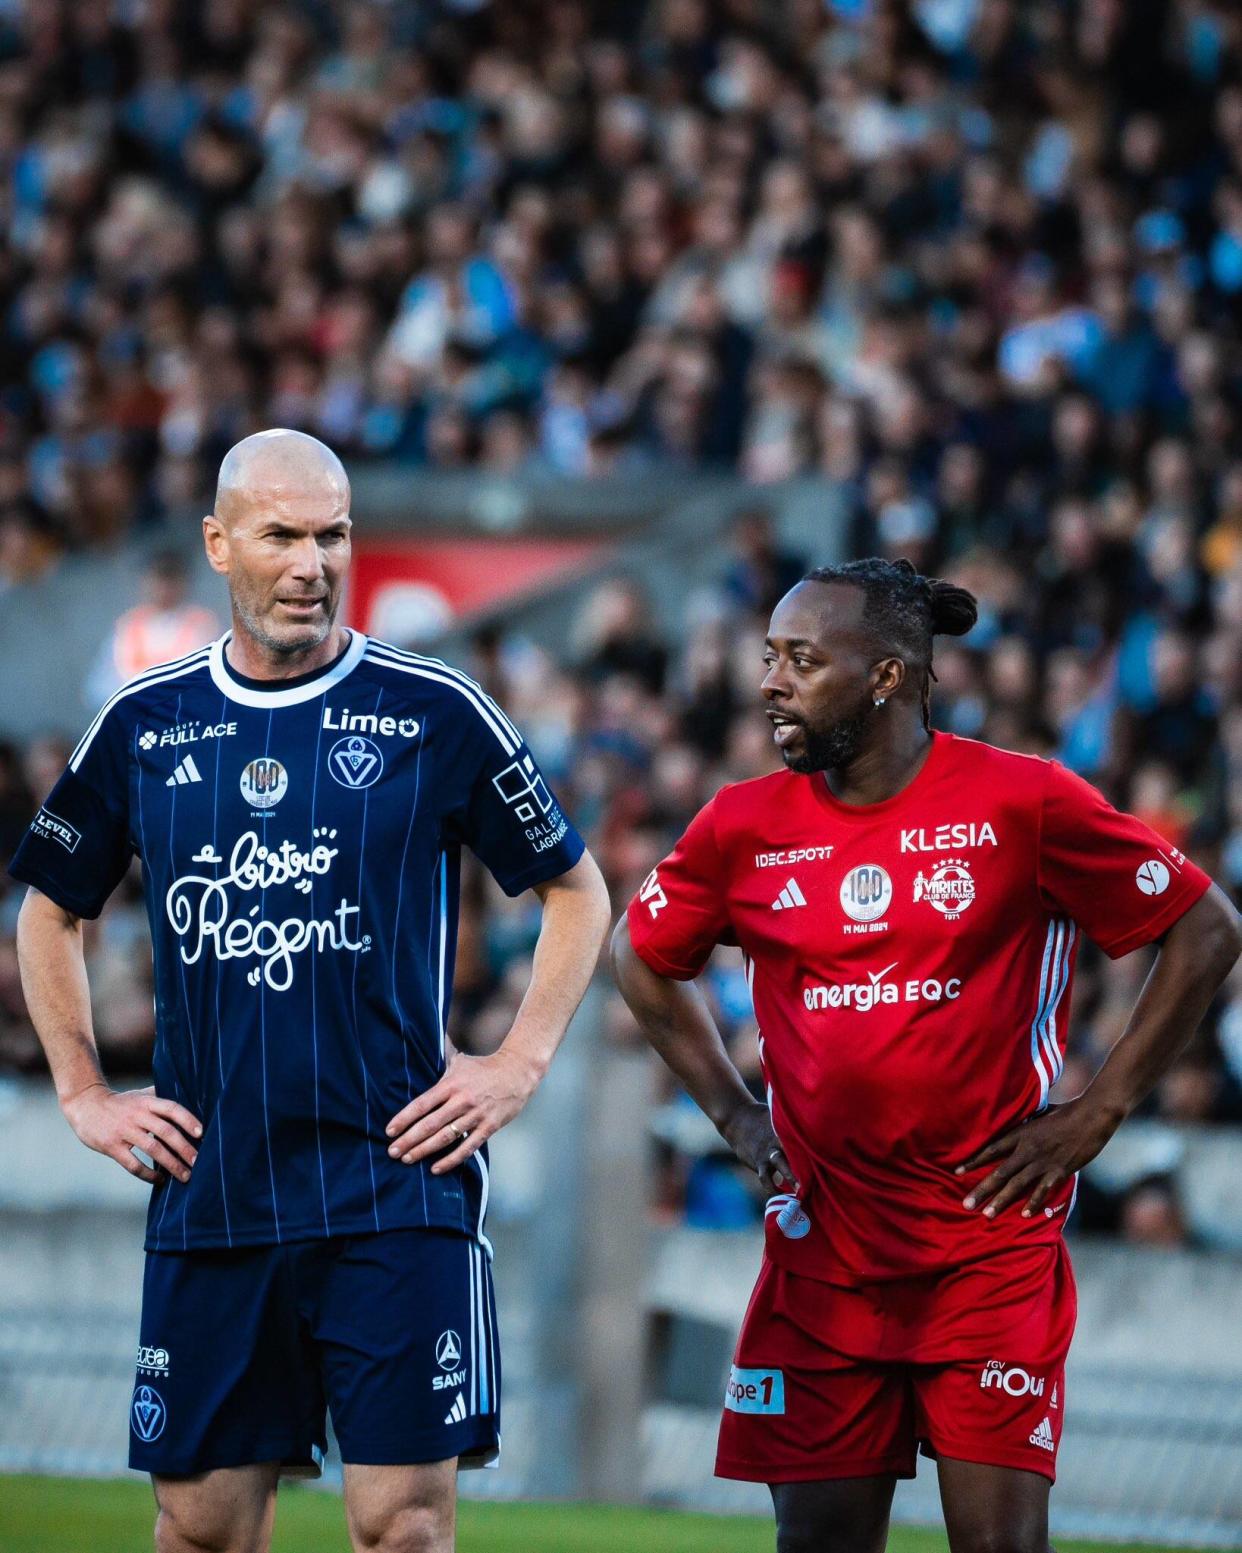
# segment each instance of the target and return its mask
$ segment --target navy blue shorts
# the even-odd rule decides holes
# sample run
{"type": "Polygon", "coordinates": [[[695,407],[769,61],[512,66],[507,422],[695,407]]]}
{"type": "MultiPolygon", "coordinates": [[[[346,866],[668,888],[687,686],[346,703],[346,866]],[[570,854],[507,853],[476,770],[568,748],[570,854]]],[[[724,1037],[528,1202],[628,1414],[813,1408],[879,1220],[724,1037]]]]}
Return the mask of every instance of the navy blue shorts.
{"type": "Polygon", "coordinates": [[[345,1463],[408,1464],[458,1458],[463,1467],[488,1465],[499,1453],[500,1363],[490,1262],[478,1243],[461,1235],[421,1228],[268,1247],[147,1254],[137,1374],[130,1409],[130,1467],[156,1474],[179,1475],[276,1460],[289,1472],[315,1475],[321,1463],[329,1411],[345,1463]]]}

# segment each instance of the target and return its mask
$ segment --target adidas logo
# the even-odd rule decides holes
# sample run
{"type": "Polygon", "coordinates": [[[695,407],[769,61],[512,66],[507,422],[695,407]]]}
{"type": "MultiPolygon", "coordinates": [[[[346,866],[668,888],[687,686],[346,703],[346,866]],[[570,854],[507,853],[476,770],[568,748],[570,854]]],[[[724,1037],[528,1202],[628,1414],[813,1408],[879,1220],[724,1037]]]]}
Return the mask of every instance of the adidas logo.
{"type": "Polygon", "coordinates": [[[777,899],[772,902],[771,910],[777,911],[797,907],[807,906],[807,902],[796,880],[792,876],[782,889],[777,899]]]}
{"type": "Polygon", "coordinates": [[[173,773],[166,781],[165,785],[170,786],[201,782],[203,779],[191,754],[187,754],[176,766],[173,773]]]}
{"type": "Polygon", "coordinates": [[[463,1394],[459,1391],[452,1408],[444,1419],[445,1425],[463,1422],[467,1416],[467,1409],[463,1394]]]}
{"type": "Polygon", "coordinates": [[[1049,1418],[1045,1416],[1038,1427],[1029,1437],[1030,1443],[1050,1452],[1055,1452],[1056,1445],[1049,1418]]]}

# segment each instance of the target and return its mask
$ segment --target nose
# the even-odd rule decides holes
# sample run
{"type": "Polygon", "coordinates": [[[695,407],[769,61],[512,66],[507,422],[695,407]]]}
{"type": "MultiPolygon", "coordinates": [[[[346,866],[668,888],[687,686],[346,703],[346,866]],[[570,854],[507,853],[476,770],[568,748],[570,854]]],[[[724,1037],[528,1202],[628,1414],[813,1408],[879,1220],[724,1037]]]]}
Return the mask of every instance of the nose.
{"type": "Polygon", "coordinates": [[[779,662],[774,662],[769,665],[761,683],[761,692],[767,699],[775,699],[789,696],[789,690],[783,676],[779,662]]]}
{"type": "Polygon", "coordinates": [[[314,535],[306,535],[298,543],[294,551],[292,573],[293,577],[300,582],[318,582],[324,577],[321,549],[314,535]]]}

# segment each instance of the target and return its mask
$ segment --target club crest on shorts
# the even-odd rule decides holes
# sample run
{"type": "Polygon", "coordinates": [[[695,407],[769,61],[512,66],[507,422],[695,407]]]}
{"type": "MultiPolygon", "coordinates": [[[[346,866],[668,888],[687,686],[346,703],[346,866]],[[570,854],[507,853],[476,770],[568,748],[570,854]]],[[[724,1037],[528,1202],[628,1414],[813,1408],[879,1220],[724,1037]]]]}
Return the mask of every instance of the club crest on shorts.
{"type": "Polygon", "coordinates": [[[167,1410],[159,1393],[151,1386],[144,1384],[136,1387],[131,1404],[131,1422],[133,1430],[144,1443],[151,1443],[163,1433],[167,1417],[167,1410]]]}

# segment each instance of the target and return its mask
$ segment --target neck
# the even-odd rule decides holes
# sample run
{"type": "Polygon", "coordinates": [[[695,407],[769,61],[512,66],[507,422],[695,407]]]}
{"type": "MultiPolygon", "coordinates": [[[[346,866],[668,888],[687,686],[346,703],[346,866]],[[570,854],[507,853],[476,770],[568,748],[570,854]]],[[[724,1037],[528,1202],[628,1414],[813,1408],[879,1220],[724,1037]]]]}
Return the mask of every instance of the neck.
{"type": "Polygon", "coordinates": [[[830,791],[842,804],[869,805],[885,801],[903,790],[917,775],[931,750],[933,739],[918,715],[903,715],[891,702],[889,707],[876,709],[875,718],[887,720],[877,724],[874,735],[848,767],[824,770],[823,777],[830,791]]]}
{"type": "Polygon", "coordinates": [[[305,647],[284,651],[273,648],[251,636],[234,610],[232,635],[225,649],[226,661],[237,673],[247,678],[279,680],[293,678],[312,672],[333,662],[346,646],[347,634],[344,627],[334,623],[329,633],[322,641],[305,647]]]}

